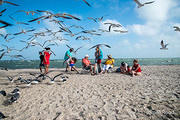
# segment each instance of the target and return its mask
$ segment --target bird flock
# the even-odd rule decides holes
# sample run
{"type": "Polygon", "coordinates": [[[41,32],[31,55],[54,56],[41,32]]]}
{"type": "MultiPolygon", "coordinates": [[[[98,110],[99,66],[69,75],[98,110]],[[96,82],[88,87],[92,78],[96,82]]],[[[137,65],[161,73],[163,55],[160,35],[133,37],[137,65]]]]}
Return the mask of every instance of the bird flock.
{"type": "MultiPolygon", "coordinates": [[[[20,49],[16,49],[5,44],[0,44],[0,61],[4,56],[8,56],[13,58],[22,59],[27,59],[19,53],[24,50],[34,46],[37,46],[43,49],[47,47],[54,46],[58,46],[59,42],[66,41],[70,41],[67,39],[58,35],[61,32],[65,36],[73,37],[76,40],[80,40],[87,41],[91,40],[91,36],[100,36],[104,33],[114,32],[121,33],[127,33],[128,30],[115,29],[124,27],[120,24],[110,23],[102,23],[105,16],[95,17],[87,17],[87,21],[88,20],[94,23],[101,23],[108,27],[108,29],[104,29],[90,30],[82,26],[76,25],[68,25],[67,21],[70,20],[82,21],[81,19],[74,15],[67,13],[54,13],[50,11],[44,10],[34,10],[30,11],[22,10],[17,10],[7,16],[6,12],[9,10],[6,8],[0,11],[0,29],[16,26],[19,30],[15,31],[14,33],[10,33],[0,34],[0,38],[6,42],[4,43],[9,43],[14,39],[22,35],[26,35],[27,39],[25,40],[20,40],[20,42],[26,44],[20,49]],[[45,20],[54,24],[60,28],[56,31],[48,28],[44,28],[43,31],[38,31],[37,28],[33,28],[31,24],[37,24],[37,25],[41,24],[45,20]],[[24,17],[32,16],[30,17],[32,18],[26,21],[22,21],[16,20],[16,15],[23,14],[23,18],[24,17]],[[52,39],[45,40],[42,42],[38,42],[37,40],[40,36],[44,39],[47,37],[51,37],[52,39]],[[20,54],[13,55],[9,54],[14,50],[20,54]],[[4,15],[9,18],[9,21],[2,20],[4,15]]],[[[33,85],[31,84],[36,84],[47,78],[53,81],[58,77],[61,77],[62,83],[68,79],[68,76],[65,76],[61,73],[56,75],[52,77],[51,76],[31,73],[30,74],[33,78],[29,79],[23,78],[22,75],[7,76],[7,79],[12,83],[19,82],[28,86],[33,85]]],[[[20,92],[18,88],[15,88],[12,92],[8,94],[3,90],[0,91],[0,95],[7,96],[7,100],[4,103],[9,105],[18,100],[20,96],[20,92]]],[[[132,0],[137,4],[137,8],[152,4],[156,1],[151,1],[142,3],[137,0],[132,0]]],[[[8,1],[0,0],[0,5],[7,4],[17,7],[21,5],[8,1]]],[[[167,45],[169,44],[165,44],[163,40],[159,44],[163,47],[159,48],[163,50],[168,50],[167,45]]],[[[88,49],[90,50],[98,46],[103,46],[111,48],[111,46],[101,43],[103,44],[97,44],[88,49]]],[[[91,0],[80,0],[83,2],[89,7],[93,6],[87,1],[91,0]]],[[[173,26],[175,32],[180,32],[180,26],[173,26]]],[[[73,50],[75,54],[84,46],[81,46],[73,50]]],[[[0,119],[7,118],[1,111],[0,113],[0,119]]],[[[65,44],[69,48],[74,48],[69,45],[65,44]]],[[[9,70],[6,68],[0,68],[7,71],[9,70]]],[[[51,52],[56,55],[52,50],[51,52]]]]}
{"type": "MultiPolygon", "coordinates": [[[[23,35],[27,35],[27,40],[19,40],[26,45],[23,48],[19,49],[14,49],[14,47],[10,47],[4,44],[0,46],[0,58],[1,60],[4,56],[8,56],[13,58],[22,59],[26,59],[18,52],[22,52],[24,50],[34,46],[37,46],[43,49],[46,47],[54,46],[58,46],[60,42],[65,41],[69,41],[68,39],[59,36],[58,33],[63,33],[64,37],[65,36],[73,37],[76,40],[90,41],[91,40],[91,36],[101,36],[103,32],[107,33],[113,31],[113,32],[122,33],[126,33],[129,31],[127,30],[123,30],[117,29],[115,28],[120,28],[124,27],[120,24],[110,23],[103,23],[103,20],[105,16],[95,17],[87,17],[87,20],[97,23],[101,22],[106,26],[109,28],[107,29],[89,30],[84,28],[83,26],[75,25],[68,26],[70,25],[64,21],[67,20],[71,20],[82,21],[82,20],[74,15],[72,15],[68,13],[54,13],[50,11],[44,10],[34,10],[30,11],[22,10],[17,10],[15,11],[11,14],[7,15],[6,13],[8,9],[6,8],[0,11],[0,17],[4,16],[8,16],[9,18],[12,22],[5,21],[0,19],[0,29],[1,29],[14,26],[21,30],[14,33],[12,33],[0,34],[0,38],[4,40],[8,43],[19,36],[23,35]],[[31,24],[38,23],[36,24],[41,24],[41,23],[46,20],[54,24],[59,27],[59,30],[55,31],[51,29],[47,28],[44,28],[43,31],[39,32],[36,28],[31,27],[31,24]],[[30,19],[26,21],[20,21],[16,20],[16,16],[17,14],[21,14],[24,13],[25,17],[27,16],[31,16],[31,19],[30,19]],[[15,51],[19,53],[20,54],[13,55],[9,55],[10,51],[15,51]],[[41,43],[36,40],[40,37],[44,39],[44,43],[41,43]],[[47,36],[53,38],[51,39],[45,39],[47,37],[47,36]],[[33,18],[32,19],[33,16],[37,16],[33,18]]],[[[146,5],[152,4],[156,1],[151,1],[143,3],[142,3],[137,0],[131,0],[133,1],[137,4],[137,8],[140,8],[146,5]]],[[[8,1],[0,0],[0,5],[7,4],[14,6],[18,8],[19,4],[13,3],[8,1]]],[[[87,6],[92,7],[92,5],[86,0],[82,0],[87,6]]],[[[174,31],[180,32],[180,27],[176,26],[174,26],[174,31]]],[[[166,48],[168,46],[166,45],[167,46],[162,46],[162,49],[166,48]]],[[[79,47],[76,51],[75,53],[81,48],[83,47],[79,47]]],[[[160,45],[163,45],[162,41],[160,45]]],[[[56,54],[52,51],[54,55],[56,54]]]]}

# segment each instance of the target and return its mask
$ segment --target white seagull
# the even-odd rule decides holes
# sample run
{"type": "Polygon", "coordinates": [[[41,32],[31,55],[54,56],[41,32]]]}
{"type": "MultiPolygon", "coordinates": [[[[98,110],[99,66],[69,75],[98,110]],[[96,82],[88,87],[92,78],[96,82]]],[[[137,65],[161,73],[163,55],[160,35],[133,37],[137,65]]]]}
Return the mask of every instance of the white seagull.
{"type": "Polygon", "coordinates": [[[164,41],[162,39],[161,44],[162,48],[159,48],[163,50],[168,50],[167,45],[168,47],[168,44],[164,44],[164,41]]]}
{"type": "Polygon", "coordinates": [[[151,4],[155,2],[155,1],[146,2],[142,4],[142,2],[141,4],[138,0],[134,0],[134,3],[135,1],[138,6],[138,8],[142,7],[147,4],[151,4]]]}

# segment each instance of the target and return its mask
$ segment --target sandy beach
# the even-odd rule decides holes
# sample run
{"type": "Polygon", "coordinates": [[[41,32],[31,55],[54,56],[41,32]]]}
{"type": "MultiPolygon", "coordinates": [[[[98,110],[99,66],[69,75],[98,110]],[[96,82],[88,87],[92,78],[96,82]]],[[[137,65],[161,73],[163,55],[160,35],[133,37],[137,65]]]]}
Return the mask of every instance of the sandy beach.
{"type": "Polygon", "coordinates": [[[39,73],[39,69],[19,69],[6,71],[0,70],[0,90],[4,90],[9,94],[17,85],[20,90],[20,97],[16,102],[11,105],[6,106],[2,104],[7,98],[1,95],[0,96],[0,111],[9,117],[4,120],[169,120],[176,120],[180,119],[180,65],[175,65],[171,66],[142,66],[143,74],[142,76],[134,77],[117,73],[112,73],[100,75],[91,76],[90,74],[77,74],[73,72],[64,73],[64,69],[50,69],[50,73],[48,75],[52,77],[60,73],[63,73],[69,77],[66,82],[62,82],[61,77],[57,77],[54,84],[50,84],[50,80],[51,79],[47,78],[40,83],[35,85],[27,86],[18,82],[12,83],[8,81],[7,76],[12,76],[17,74],[17,73],[21,74],[23,79],[34,78],[28,73],[39,73]]]}

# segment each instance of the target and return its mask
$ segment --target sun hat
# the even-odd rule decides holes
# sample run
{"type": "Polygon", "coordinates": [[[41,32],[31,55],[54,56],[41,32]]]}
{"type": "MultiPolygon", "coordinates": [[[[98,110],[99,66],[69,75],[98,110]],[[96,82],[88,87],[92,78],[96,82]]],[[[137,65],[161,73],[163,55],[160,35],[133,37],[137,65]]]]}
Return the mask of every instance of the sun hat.
{"type": "Polygon", "coordinates": [[[85,57],[89,57],[88,53],[86,56],[85,54],[85,57]]]}
{"type": "Polygon", "coordinates": [[[112,55],[106,55],[110,58],[112,58],[112,55]]]}

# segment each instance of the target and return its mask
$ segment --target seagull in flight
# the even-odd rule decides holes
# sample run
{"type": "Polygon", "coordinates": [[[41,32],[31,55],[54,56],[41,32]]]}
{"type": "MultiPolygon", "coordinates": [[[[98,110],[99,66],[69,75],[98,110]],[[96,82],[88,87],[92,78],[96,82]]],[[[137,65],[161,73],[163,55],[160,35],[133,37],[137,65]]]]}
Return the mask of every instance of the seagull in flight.
{"type": "Polygon", "coordinates": [[[19,5],[8,1],[2,0],[0,0],[0,5],[4,4],[2,3],[7,3],[15,6],[19,6],[19,5]]]}
{"type": "Polygon", "coordinates": [[[90,8],[91,6],[86,0],[83,0],[90,8]]]}
{"type": "Polygon", "coordinates": [[[159,48],[163,50],[168,50],[167,46],[170,44],[164,44],[164,41],[162,39],[161,44],[162,48],[159,48]]]}
{"type": "Polygon", "coordinates": [[[134,0],[134,1],[138,6],[138,8],[142,7],[147,4],[151,4],[155,2],[155,1],[146,2],[142,4],[142,2],[141,4],[138,0],[134,0]]]}
{"type": "Polygon", "coordinates": [[[6,11],[8,9],[4,9],[0,12],[0,16],[2,16],[2,13],[6,11]]]}
{"type": "Polygon", "coordinates": [[[12,26],[13,25],[4,21],[0,20],[0,23],[4,25],[5,26],[0,26],[0,29],[4,28],[8,26],[12,26]]]}
{"type": "MultiPolygon", "coordinates": [[[[80,47],[75,50],[73,47],[74,50],[73,52],[76,54],[78,50],[82,48],[83,46],[80,47]]],[[[70,46],[66,44],[67,47],[71,49],[72,47],[70,47],[70,46]]]]}
{"type": "Polygon", "coordinates": [[[109,32],[110,32],[112,27],[121,27],[123,26],[119,24],[109,23],[104,23],[105,25],[109,25],[109,32]]]}
{"type": "Polygon", "coordinates": [[[179,31],[180,33],[180,27],[176,26],[172,27],[174,28],[174,31],[179,31]]]}
{"type": "Polygon", "coordinates": [[[97,47],[104,46],[110,48],[112,47],[106,44],[98,44],[90,48],[89,49],[89,50],[94,48],[97,47]]]}

